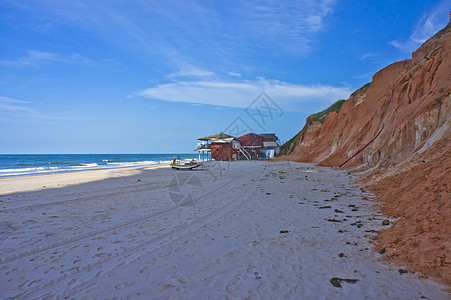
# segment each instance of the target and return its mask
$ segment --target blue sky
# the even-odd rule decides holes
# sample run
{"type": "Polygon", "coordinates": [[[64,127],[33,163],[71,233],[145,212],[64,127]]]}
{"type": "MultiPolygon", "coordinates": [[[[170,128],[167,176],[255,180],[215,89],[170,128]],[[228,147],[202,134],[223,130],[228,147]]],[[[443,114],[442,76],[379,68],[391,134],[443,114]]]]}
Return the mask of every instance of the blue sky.
{"type": "Polygon", "coordinates": [[[30,0],[26,1],[2,0],[0,7],[0,153],[189,153],[196,147],[196,138],[223,131],[276,132],[282,141],[288,140],[301,129],[307,116],[326,108],[338,99],[348,98],[349,94],[371,80],[373,73],[393,62],[410,58],[411,52],[448,23],[451,1],[351,1],[329,0],[267,1],[135,1],[30,0]]]}

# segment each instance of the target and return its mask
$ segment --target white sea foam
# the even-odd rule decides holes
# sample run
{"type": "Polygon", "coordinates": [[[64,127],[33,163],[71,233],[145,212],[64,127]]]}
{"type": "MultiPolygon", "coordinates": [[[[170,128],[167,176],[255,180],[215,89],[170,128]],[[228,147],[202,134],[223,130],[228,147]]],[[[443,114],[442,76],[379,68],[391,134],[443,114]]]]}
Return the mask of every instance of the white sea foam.
{"type": "MultiPolygon", "coordinates": [[[[167,160],[160,160],[155,156],[155,160],[129,161],[115,162],[114,159],[101,158],[94,158],[90,162],[89,160],[76,163],[79,157],[72,158],[70,157],[59,160],[58,158],[54,159],[51,156],[48,161],[44,160],[41,164],[32,165],[35,162],[16,164],[17,168],[11,168],[14,164],[5,165],[6,169],[2,169],[0,164],[0,178],[3,177],[31,175],[67,172],[71,172],[88,170],[107,169],[117,168],[136,167],[149,165],[166,164],[172,163],[172,159],[168,159],[168,155],[161,157],[167,160]]],[[[191,160],[191,158],[187,159],[182,159],[181,162],[187,162],[191,160]]]]}
{"type": "Polygon", "coordinates": [[[36,174],[53,173],[57,172],[61,168],[55,167],[36,167],[34,168],[26,168],[10,169],[6,169],[0,170],[0,177],[14,176],[27,175],[36,174]]]}
{"type": "MultiPolygon", "coordinates": [[[[34,175],[43,174],[64,172],[77,171],[89,170],[118,168],[135,167],[149,165],[154,165],[160,163],[157,161],[141,161],[137,162],[122,162],[112,163],[108,162],[107,164],[101,165],[94,163],[88,163],[75,166],[55,167],[41,167],[27,168],[5,169],[0,169],[0,177],[18,176],[27,175],[34,175]]],[[[162,163],[169,163],[169,161],[163,161],[162,163]]]]}
{"type": "Polygon", "coordinates": [[[157,164],[159,162],[155,161],[139,161],[137,162],[123,162],[111,163],[107,163],[108,166],[115,167],[131,167],[140,166],[157,164]]]}
{"type": "Polygon", "coordinates": [[[81,167],[96,167],[99,165],[96,163],[89,163],[85,164],[81,164],[81,167]]]}

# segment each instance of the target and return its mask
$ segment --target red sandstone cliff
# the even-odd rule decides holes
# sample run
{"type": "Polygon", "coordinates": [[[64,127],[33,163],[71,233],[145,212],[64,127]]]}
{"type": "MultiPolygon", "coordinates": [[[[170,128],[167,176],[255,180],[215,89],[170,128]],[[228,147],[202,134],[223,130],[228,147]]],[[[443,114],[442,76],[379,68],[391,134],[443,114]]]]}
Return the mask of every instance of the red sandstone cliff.
{"type": "Polygon", "coordinates": [[[386,214],[398,217],[392,227],[379,233],[376,250],[385,249],[385,257],[405,266],[412,271],[420,271],[424,274],[433,276],[443,282],[451,285],[451,106],[451,26],[449,25],[427,41],[412,54],[412,59],[395,63],[381,70],[374,75],[371,83],[353,93],[348,100],[343,103],[339,112],[331,112],[316,121],[312,115],[300,133],[285,146],[286,158],[298,161],[315,163],[325,166],[337,167],[362,148],[376,136],[377,138],[343,167],[364,171],[361,183],[378,195],[384,204],[383,210],[386,214]]]}

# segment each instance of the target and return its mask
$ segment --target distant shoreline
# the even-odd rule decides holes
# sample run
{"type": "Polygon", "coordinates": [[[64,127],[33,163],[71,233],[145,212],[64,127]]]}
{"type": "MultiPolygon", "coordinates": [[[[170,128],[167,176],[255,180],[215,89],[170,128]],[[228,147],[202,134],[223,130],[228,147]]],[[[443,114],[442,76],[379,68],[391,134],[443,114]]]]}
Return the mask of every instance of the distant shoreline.
{"type": "Polygon", "coordinates": [[[73,171],[45,174],[23,175],[4,177],[0,177],[0,195],[26,192],[54,188],[58,188],[90,182],[133,175],[138,174],[145,170],[164,168],[169,168],[169,163],[164,164],[160,164],[134,167],[125,167],[101,169],[89,170],[73,171]]]}
{"type": "Polygon", "coordinates": [[[187,161],[197,158],[197,154],[168,153],[166,154],[47,154],[22,154],[0,155],[0,178],[62,173],[92,170],[99,170],[146,166],[152,165],[167,164],[171,162],[174,157],[180,157],[182,161],[187,161]]]}

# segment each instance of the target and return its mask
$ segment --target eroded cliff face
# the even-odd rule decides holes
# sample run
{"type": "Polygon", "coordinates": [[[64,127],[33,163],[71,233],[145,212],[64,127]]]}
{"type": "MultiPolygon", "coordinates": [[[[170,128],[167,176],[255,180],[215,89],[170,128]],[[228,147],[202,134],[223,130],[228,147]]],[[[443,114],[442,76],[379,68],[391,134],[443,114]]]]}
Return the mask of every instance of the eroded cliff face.
{"type": "Polygon", "coordinates": [[[365,172],[361,183],[379,195],[384,204],[383,211],[398,218],[391,228],[380,233],[375,250],[385,249],[386,257],[406,266],[413,271],[421,271],[425,274],[434,276],[443,282],[451,284],[451,166],[451,26],[449,25],[423,44],[419,49],[412,54],[412,59],[395,63],[381,70],[374,75],[371,83],[356,91],[342,106],[338,113],[334,112],[328,114],[323,121],[311,122],[302,129],[291,145],[286,158],[298,161],[315,163],[326,166],[337,167],[366,146],[368,146],[343,167],[365,172]]]}

